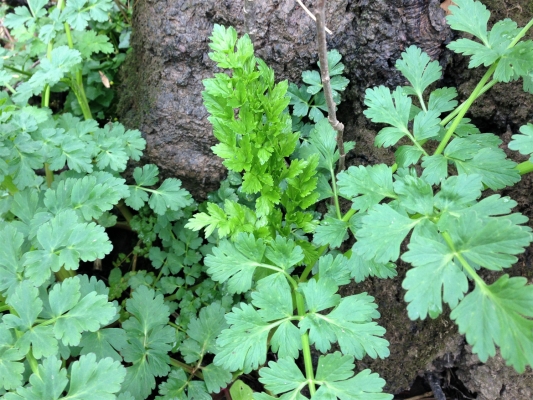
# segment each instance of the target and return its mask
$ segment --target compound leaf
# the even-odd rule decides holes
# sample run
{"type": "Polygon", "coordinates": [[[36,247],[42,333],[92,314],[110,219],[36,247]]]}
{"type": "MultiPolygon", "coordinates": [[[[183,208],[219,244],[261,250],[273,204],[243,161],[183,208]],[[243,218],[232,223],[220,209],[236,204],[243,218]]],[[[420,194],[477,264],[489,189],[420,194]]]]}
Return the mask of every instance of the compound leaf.
{"type": "Polygon", "coordinates": [[[338,185],[340,194],[353,202],[353,208],[363,211],[367,210],[387,197],[392,198],[396,198],[393,188],[392,175],[392,169],[384,164],[380,164],[372,166],[352,166],[346,171],[341,172],[338,176],[338,185]]]}
{"type": "Polygon", "coordinates": [[[481,2],[473,0],[454,0],[454,4],[449,7],[449,10],[451,14],[446,17],[449,24],[452,29],[469,33],[480,39],[484,44],[488,44],[487,29],[487,24],[490,17],[490,12],[481,2]]]}
{"type": "MultiPolygon", "coordinates": [[[[126,374],[126,370],[119,362],[110,358],[106,358],[96,361],[96,355],[91,353],[86,355],[82,355],[79,360],[74,362],[71,367],[69,391],[66,398],[70,399],[89,400],[110,400],[115,399],[115,395],[121,388],[121,384],[124,380],[126,374]]],[[[54,380],[53,376],[48,379],[54,380]]]]}
{"type": "Polygon", "coordinates": [[[429,312],[430,317],[435,318],[442,313],[442,300],[450,305],[453,310],[468,289],[468,281],[464,273],[454,260],[455,254],[444,241],[442,237],[437,231],[433,224],[427,224],[422,233],[418,230],[411,240],[408,246],[409,250],[402,255],[402,260],[411,263],[415,268],[409,270],[402,284],[403,288],[407,290],[405,301],[409,303],[408,308],[409,319],[425,319],[429,312]]]}
{"type": "Polygon", "coordinates": [[[441,68],[438,61],[431,61],[430,57],[418,47],[412,45],[405,50],[402,54],[402,57],[396,61],[395,67],[404,75],[411,84],[416,95],[421,99],[423,93],[429,85],[441,78],[441,68]]]}
{"type": "Polygon", "coordinates": [[[519,128],[521,133],[521,134],[512,135],[512,139],[509,143],[508,147],[512,150],[518,151],[522,154],[530,156],[530,161],[533,161],[532,153],[533,155],[533,124],[529,123],[519,128]]]}
{"type": "Polygon", "coordinates": [[[524,372],[526,365],[533,365],[533,316],[533,285],[527,285],[527,278],[519,277],[510,278],[506,275],[502,275],[494,284],[487,286],[481,286],[477,285],[474,291],[466,296],[459,305],[451,312],[451,318],[456,321],[462,334],[466,334],[466,339],[473,347],[473,352],[477,354],[481,361],[485,362],[489,356],[495,356],[495,344],[500,347],[502,357],[520,373],[524,372]]]}
{"type": "Polygon", "coordinates": [[[369,211],[367,215],[362,218],[363,224],[362,228],[357,231],[356,235],[357,241],[353,248],[354,252],[362,257],[366,260],[374,260],[378,263],[384,263],[397,260],[399,256],[400,246],[402,242],[413,227],[418,224],[419,220],[412,220],[404,215],[393,209],[387,204],[379,204],[372,207],[369,211]]]}
{"type": "Polygon", "coordinates": [[[238,235],[234,244],[227,240],[221,241],[218,247],[213,248],[213,254],[207,255],[204,262],[208,268],[208,272],[214,281],[224,282],[228,281],[228,289],[230,293],[242,293],[247,291],[251,288],[252,282],[252,278],[256,268],[260,266],[266,247],[262,239],[256,239],[251,235],[242,233],[238,235]]]}
{"type": "Polygon", "coordinates": [[[252,306],[242,302],[239,306],[233,307],[232,312],[226,315],[226,320],[231,327],[222,331],[217,340],[217,345],[221,348],[214,360],[215,365],[221,366],[230,371],[242,370],[246,373],[256,369],[266,361],[267,343],[268,335],[272,327],[262,319],[260,315],[252,306]]]}
{"type": "Polygon", "coordinates": [[[388,147],[397,143],[400,139],[406,135],[410,135],[407,124],[408,124],[411,106],[412,102],[410,97],[406,95],[402,88],[398,87],[391,95],[390,89],[384,86],[380,86],[375,88],[366,89],[364,102],[369,108],[363,112],[372,122],[392,125],[392,127],[387,127],[381,130],[376,137],[375,141],[375,145],[379,147],[388,147]]]}

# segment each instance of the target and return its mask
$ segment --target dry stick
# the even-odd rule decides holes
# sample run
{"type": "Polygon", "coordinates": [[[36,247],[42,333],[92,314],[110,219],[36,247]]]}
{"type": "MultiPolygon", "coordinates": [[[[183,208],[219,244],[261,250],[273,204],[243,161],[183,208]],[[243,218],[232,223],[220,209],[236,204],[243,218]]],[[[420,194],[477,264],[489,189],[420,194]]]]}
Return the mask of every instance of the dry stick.
{"type": "Polygon", "coordinates": [[[328,112],[328,120],[337,133],[337,146],[339,150],[340,157],[339,161],[338,172],[345,170],[345,154],[343,138],[344,125],[337,120],[336,113],[336,106],[333,98],[330,81],[328,60],[327,59],[327,48],[325,32],[325,0],[318,0],[316,15],[318,43],[318,51],[320,63],[321,76],[324,92],[325,99],[327,104],[328,112]]]}
{"type": "MultiPolygon", "coordinates": [[[[311,12],[301,1],[302,0],[296,0],[297,2],[308,15],[316,22],[316,18],[311,12]]],[[[334,33],[326,27],[325,26],[325,30],[328,34],[332,35],[334,33]]]]}

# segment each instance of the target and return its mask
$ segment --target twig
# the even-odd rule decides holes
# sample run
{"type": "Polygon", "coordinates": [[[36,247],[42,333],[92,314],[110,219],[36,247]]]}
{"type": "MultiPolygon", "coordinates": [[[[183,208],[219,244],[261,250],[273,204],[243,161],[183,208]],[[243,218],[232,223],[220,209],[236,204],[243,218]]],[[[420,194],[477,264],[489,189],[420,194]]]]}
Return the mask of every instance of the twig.
{"type": "Polygon", "coordinates": [[[337,145],[340,157],[339,160],[338,172],[345,170],[345,154],[343,138],[344,125],[337,120],[336,113],[336,106],[334,101],[330,82],[329,69],[327,57],[327,48],[325,32],[325,0],[318,0],[316,19],[317,25],[317,31],[318,51],[320,63],[321,76],[324,92],[324,94],[328,109],[328,120],[337,133],[337,145]]]}
{"type": "MultiPolygon", "coordinates": [[[[315,16],[311,12],[302,2],[301,0],[296,0],[297,2],[310,17],[316,22],[317,20],[315,16]]],[[[331,35],[334,33],[326,27],[324,27],[325,31],[329,34],[331,35]]]]}

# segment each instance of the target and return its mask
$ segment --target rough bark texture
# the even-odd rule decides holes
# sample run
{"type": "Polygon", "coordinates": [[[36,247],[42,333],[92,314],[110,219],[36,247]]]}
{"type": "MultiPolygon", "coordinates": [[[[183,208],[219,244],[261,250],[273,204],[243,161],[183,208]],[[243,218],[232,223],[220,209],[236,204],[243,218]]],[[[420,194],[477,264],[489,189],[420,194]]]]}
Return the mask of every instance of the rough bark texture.
{"type": "MultiPolygon", "coordinates": [[[[200,94],[202,90],[201,80],[212,75],[214,63],[209,60],[207,43],[214,23],[234,26],[240,32],[253,29],[256,53],[274,68],[278,80],[300,81],[301,72],[316,65],[315,24],[294,0],[255,0],[253,16],[242,13],[244,0],[173,0],[138,0],[135,5],[133,52],[124,70],[124,89],[120,108],[125,124],[142,130],[148,142],[147,159],[159,165],[164,175],[179,177],[198,200],[215,188],[225,172],[219,160],[211,154],[210,147],[215,143],[200,94]]],[[[347,165],[393,164],[393,151],[373,147],[377,127],[362,116],[364,91],[375,85],[397,86],[405,83],[393,66],[402,51],[412,44],[418,45],[441,63],[445,72],[440,86],[457,86],[463,101],[479,80],[481,73],[468,71],[465,60],[448,52],[444,46],[454,37],[445,23],[439,0],[329,0],[327,10],[327,25],[334,33],[328,37],[328,46],[340,50],[346,67],[346,75],[351,81],[337,118],[345,124],[345,140],[356,140],[357,146],[347,157],[347,165]]],[[[432,372],[457,374],[469,390],[478,393],[477,399],[530,399],[533,382],[531,371],[520,377],[497,357],[483,365],[468,350],[448,314],[430,321],[410,321],[407,317],[401,284],[408,266],[399,264],[399,277],[388,281],[370,280],[347,290],[356,292],[367,291],[375,297],[382,313],[381,324],[386,327],[392,356],[385,360],[366,359],[359,363],[358,368],[372,368],[386,379],[388,392],[397,393],[409,387],[417,375],[432,372]]],[[[533,116],[533,97],[523,93],[519,82],[508,85],[498,85],[473,107],[470,115],[482,130],[500,134],[505,141],[533,116]]],[[[484,0],[496,20],[510,16],[522,26],[533,16],[533,2],[529,0],[484,0]]],[[[514,187],[503,192],[519,202],[519,211],[533,218],[531,207],[532,177],[527,177],[514,187]]],[[[509,274],[533,277],[530,248],[509,274]]],[[[305,2],[312,9],[311,1],[305,2]]]]}

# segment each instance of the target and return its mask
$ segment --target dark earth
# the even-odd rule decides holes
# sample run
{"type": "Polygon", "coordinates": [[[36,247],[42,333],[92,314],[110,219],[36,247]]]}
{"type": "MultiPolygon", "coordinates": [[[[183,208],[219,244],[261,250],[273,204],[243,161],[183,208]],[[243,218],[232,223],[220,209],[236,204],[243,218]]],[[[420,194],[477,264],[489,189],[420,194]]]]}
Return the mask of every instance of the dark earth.
{"type": "MultiPolygon", "coordinates": [[[[146,161],[156,163],[164,175],[180,178],[198,201],[216,188],[226,174],[219,159],[212,155],[210,148],[215,142],[201,97],[202,79],[214,75],[214,64],[208,57],[208,38],[215,23],[234,26],[239,33],[249,32],[253,34],[257,54],[275,69],[277,79],[299,83],[302,70],[316,68],[317,57],[315,25],[295,0],[175,0],[139,0],[134,4],[133,51],[123,70],[122,90],[119,108],[120,119],[130,128],[139,128],[147,140],[146,161]],[[250,12],[247,19],[242,9],[245,1],[250,12]]],[[[456,86],[463,101],[476,85],[484,71],[469,71],[465,59],[448,51],[445,45],[455,38],[446,23],[440,0],[329,0],[326,14],[327,25],[334,33],[328,37],[328,47],[337,49],[343,56],[345,75],[351,81],[339,110],[338,119],[345,124],[345,140],[356,140],[357,146],[347,157],[347,165],[393,164],[393,150],[376,148],[372,145],[378,128],[362,115],[365,89],[378,85],[397,86],[405,83],[394,66],[402,51],[412,44],[416,44],[441,63],[444,73],[438,86],[456,86]]],[[[346,294],[366,291],[375,297],[382,314],[380,322],[387,330],[386,338],[390,343],[391,356],[384,360],[365,359],[357,364],[359,369],[371,368],[387,381],[386,391],[397,395],[397,399],[439,399],[520,400],[533,399],[533,373],[530,369],[520,376],[498,356],[483,364],[472,353],[446,312],[436,320],[412,321],[408,320],[401,283],[409,266],[398,264],[398,278],[391,280],[370,280],[346,287],[346,294]]],[[[473,106],[469,115],[482,131],[500,135],[505,145],[520,126],[533,120],[533,96],[522,91],[521,82],[497,85],[473,106]]],[[[508,17],[514,19],[522,27],[533,17],[533,0],[483,0],[493,15],[490,23],[508,17]]],[[[518,202],[517,210],[532,218],[531,201],[533,182],[530,174],[514,187],[501,191],[518,202]]],[[[532,249],[528,248],[513,268],[507,272],[512,276],[522,275],[533,281],[532,249]]],[[[519,154],[510,151],[508,155],[518,162],[524,160],[519,154]]],[[[495,279],[489,272],[483,276],[488,281],[495,279]]],[[[312,10],[312,0],[305,4],[312,10]]]]}

